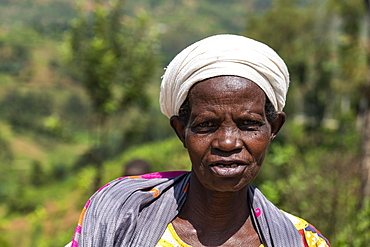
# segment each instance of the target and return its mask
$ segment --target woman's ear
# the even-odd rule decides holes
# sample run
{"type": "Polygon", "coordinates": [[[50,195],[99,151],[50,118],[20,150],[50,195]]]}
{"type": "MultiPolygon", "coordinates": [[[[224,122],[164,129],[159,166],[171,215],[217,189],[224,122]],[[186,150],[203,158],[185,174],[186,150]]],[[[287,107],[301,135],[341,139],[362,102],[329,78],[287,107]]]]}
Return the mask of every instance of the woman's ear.
{"type": "Polygon", "coordinates": [[[284,125],[286,118],[286,114],[284,112],[280,111],[278,112],[277,113],[277,118],[274,119],[271,124],[271,140],[274,139],[277,134],[280,130],[283,125],[284,125]]]}
{"type": "Polygon", "coordinates": [[[180,140],[183,144],[183,145],[186,149],[185,136],[185,127],[184,123],[180,120],[179,116],[172,116],[170,119],[170,124],[171,126],[174,130],[180,140]]]}

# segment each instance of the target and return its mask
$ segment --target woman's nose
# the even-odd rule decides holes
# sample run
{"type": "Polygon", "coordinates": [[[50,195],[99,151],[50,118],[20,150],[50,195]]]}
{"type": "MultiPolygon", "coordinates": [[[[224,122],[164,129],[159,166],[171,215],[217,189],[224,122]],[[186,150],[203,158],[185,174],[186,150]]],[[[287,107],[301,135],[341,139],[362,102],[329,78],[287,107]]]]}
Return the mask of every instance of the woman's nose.
{"type": "Polygon", "coordinates": [[[241,139],[240,138],[238,131],[228,128],[222,128],[218,129],[214,139],[212,142],[212,147],[219,150],[226,152],[235,151],[233,150],[241,149],[243,145],[243,143],[241,139]]]}

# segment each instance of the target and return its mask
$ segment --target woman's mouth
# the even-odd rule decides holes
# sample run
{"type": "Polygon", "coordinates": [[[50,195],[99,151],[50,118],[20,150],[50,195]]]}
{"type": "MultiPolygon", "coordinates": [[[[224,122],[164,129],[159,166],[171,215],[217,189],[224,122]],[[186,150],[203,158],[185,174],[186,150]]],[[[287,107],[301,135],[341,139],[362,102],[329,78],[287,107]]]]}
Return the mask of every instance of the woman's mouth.
{"type": "Polygon", "coordinates": [[[215,173],[220,176],[225,176],[230,177],[242,174],[247,165],[242,163],[217,163],[210,165],[210,169],[215,173]]]}
{"type": "Polygon", "coordinates": [[[221,168],[235,168],[240,164],[234,164],[236,163],[232,164],[216,164],[211,166],[217,166],[221,168]]]}

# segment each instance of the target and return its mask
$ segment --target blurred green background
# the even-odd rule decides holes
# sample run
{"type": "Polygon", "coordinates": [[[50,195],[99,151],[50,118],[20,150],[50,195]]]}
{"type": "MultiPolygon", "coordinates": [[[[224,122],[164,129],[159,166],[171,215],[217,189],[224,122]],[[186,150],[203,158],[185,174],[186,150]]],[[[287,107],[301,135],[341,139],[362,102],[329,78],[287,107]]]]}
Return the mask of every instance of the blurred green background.
{"type": "Polygon", "coordinates": [[[190,164],[186,152],[169,127],[168,119],[160,113],[158,102],[159,85],[163,69],[176,54],[188,45],[202,38],[219,33],[241,34],[267,43],[281,55],[288,65],[291,75],[291,85],[285,110],[288,118],[286,125],[270,147],[263,169],[254,183],[281,209],[304,218],[314,225],[336,246],[366,247],[370,242],[370,104],[370,50],[369,33],[370,29],[369,0],[253,0],[150,0],[85,1],[65,0],[0,0],[0,246],[44,247],[63,246],[71,240],[82,207],[94,190],[111,180],[123,175],[125,164],[134,159],[144,159],[150,162],[153,171],[190,170],[190,164]]]}

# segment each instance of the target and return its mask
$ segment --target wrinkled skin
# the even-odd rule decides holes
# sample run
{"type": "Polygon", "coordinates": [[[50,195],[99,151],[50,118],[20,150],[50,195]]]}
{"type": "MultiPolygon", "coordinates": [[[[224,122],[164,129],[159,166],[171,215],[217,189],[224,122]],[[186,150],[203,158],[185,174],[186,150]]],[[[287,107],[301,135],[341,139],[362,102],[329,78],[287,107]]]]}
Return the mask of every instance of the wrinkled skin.
{"type": "Polygon", "coordinates": [[[264,159],[267,148],[284,123],[286,115],[282,112],[278,112],[278,117],[270,123],[266,118],[265,109],[266,97],[264,92],[253,82],[244,78],[232,76],[221,76],[204,80],[194,85],[189,93],[190,118],[186,124],[182,123],[177,115],[171,118],[171,125],[187,150],[192,163],[192,175],[187,200],[177,218],[173,221],[176,231],[185,242],[193,246],[239,246],[236,244],[244,244],[241,246],[259,246],[260,242],[250,219],[247,198],[248,184],[258,175],[264,159]],[[250,245],[245,245],[247,239],[250,245]]]}
{"type": "Polygon", "coordinates": [[[238,191],[250,183],[258,174],[264,159],[267,148],[281,126],[284,116],[281,112],[277,121],[271,124],[267,120],[265,112],[265,93],[254,83],[244,78],[223,76],[206,80],[195,85],[189,93],[189,100],[191,112],[189,122],[184,126],[176,120],[172,119],[175,130],[188,152],[192,163],[192,170],[205,188],[212,191],[238,191]],[[238,165],[233,168],[228,166],[238,165]]]}

